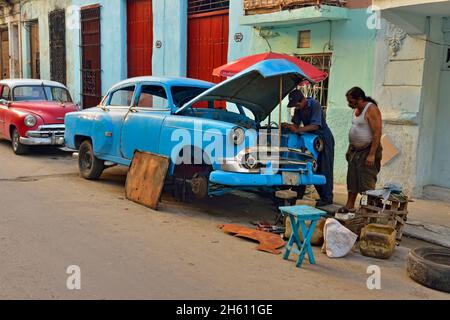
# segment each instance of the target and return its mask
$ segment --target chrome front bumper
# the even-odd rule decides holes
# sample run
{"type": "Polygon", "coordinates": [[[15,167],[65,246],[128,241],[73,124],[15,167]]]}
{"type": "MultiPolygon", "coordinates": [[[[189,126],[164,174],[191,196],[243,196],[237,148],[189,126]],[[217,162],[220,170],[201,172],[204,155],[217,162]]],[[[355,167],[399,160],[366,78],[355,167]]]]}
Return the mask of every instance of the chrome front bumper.
{"type": "Polygon", "coordinates": [[[255,147],[246,149],[240,152],[236,157],[232,158],[221,159],[221,171],[236,173],[252,173],[256,174],[260,173],[264,173],[264,168],[269,168],[269,170],[283,171],[283,167],[291,167],[291,171],[304,172],[308,170],[308,163],[312,163],[312,172],[316,172],[317,168],[317,162],[311,154],[298,149],[283,147],[255,147]],[[252,161],[253,165],[248,165],[248,156],[252,156],[252,161]],[[296,168],[298,170],[292,170],[292,167],[296,168]],[[297,155],[299,158],[291,157],[297,155]]]}
{"type": "Polygon", "coordinates": [[[29,131],[26,133],[26,137],[21,137],[19,142],[25,145],[51,145],[60,146],[64,145],[65,125],[42,125],[37,130],[33,131],[29,131]]]}

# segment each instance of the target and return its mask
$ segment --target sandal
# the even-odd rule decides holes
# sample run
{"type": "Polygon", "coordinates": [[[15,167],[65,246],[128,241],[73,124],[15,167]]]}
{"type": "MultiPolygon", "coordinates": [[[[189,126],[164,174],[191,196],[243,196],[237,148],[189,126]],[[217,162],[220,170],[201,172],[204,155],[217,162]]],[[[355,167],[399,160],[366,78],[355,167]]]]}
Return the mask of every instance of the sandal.
{"type": "Polygon", "coordinates": [[[344,206],[345,207],[342,207],[339,209],[338,210],[336,213],[346,214],[347,213],[356,213],[356,209],[352,209],[352,210],[349,209],[344,206]]]}

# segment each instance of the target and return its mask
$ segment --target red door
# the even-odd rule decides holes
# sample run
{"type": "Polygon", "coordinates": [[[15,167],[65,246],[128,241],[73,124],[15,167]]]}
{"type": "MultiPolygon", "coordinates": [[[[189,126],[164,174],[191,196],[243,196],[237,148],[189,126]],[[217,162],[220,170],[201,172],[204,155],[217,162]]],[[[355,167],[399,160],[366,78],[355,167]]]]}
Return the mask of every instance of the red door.
{"type": "Polygon", "coordinates": [[[213,77],[212,73],[215,68],[227,63],[228,49],[229,19],[229,12],[228,9],[189,15],[188,28],[188,77],[218,83],[224,79],[213,77]]]}
{"type": "Polygon", "coordinates": [[[147,76],[152,74],[152,57],[153,37],[152,0],[127,0],[127,45],[128,67],[128,77],[147,76]]]}
{"type": "Polygon", "coordinates": [[[98,105],[102,98],[101,73],[102,72],[101,65],[101,8],[98,4],[93,6],[83,7],[81,10],[81,37],[82,59],[82,104],[84,108],[94,107],[98,105]]]}

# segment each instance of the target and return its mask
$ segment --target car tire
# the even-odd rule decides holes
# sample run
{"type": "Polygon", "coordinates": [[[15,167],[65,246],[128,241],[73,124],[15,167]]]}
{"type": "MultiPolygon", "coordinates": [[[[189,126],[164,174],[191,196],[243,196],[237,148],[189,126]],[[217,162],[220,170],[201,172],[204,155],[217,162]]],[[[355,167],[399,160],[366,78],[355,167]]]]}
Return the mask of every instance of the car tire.
{"type": "Polygon", "coordinates": [[[97,158],[94,154],[92,142],[88,140],[83,142],[80,146],[79,151],[79,156],[78,160],[79,166],[79,170],[82,177],[88,180],[95,180],[99,179],[103,172],[105,168],[104,161],[97,158]]]}
{"type": "Polygon", "coordinates": [[[29,146],[25,145],[20,142],[20,135],[17,129],[15,127],[12,131],[11,136],[11,141],[13,152],[17,155],[25,155],[29,150],[29,146]]]}
{"type": "Polygon", "coordinates": [[[415,281],[429,288],[450,293],[450,249],[442,248],[417,248],[409,253],[407,260],[407,271],[409,276],[415,281]]]}

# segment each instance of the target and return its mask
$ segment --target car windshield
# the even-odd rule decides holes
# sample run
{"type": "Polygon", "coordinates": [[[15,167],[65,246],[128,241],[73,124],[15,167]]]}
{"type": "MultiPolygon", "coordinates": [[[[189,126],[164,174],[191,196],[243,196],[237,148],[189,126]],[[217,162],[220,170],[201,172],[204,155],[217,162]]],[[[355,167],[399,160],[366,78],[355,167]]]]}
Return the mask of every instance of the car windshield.
{"type": "Polygon", "coordinates": [[[72,102],[69,92],[65,88],[48,86],[37,85],[35,86],[21,86],[15,87],[13,91],[14,101],[49,101],[68,102],[72,102]]]}
{"type": "Polygon", "coordinates": [[[182,107],[183,105],[202,93],[206,91],[208,88],[193,87],[183,86],[175,86],[171,88],[171,90],[173,102],[176,107],[182,107]]]}

